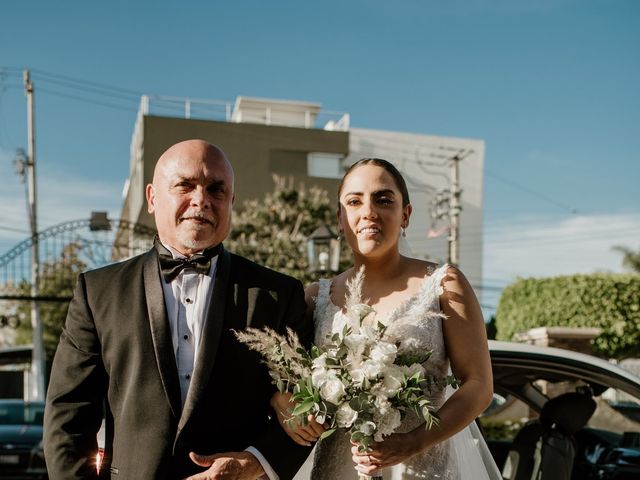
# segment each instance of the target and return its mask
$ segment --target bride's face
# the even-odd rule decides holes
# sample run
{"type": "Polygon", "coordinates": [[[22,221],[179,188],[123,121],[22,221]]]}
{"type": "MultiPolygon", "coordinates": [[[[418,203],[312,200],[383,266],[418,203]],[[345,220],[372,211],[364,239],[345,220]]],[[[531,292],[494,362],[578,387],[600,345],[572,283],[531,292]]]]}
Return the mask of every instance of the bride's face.
{"type": "Polygon", "coordinates": [[[351,171],[344,180],[340,194],[340,207],[338,213],[338,220],[345,238],[356,255],[378,257],[390,252],[397,252],[399,235],[402,227],[407,227],[411,210],[410,204],[403,207],[402,195],[392,175],[382,167],[370,164],[364,164],[351,171]]]}

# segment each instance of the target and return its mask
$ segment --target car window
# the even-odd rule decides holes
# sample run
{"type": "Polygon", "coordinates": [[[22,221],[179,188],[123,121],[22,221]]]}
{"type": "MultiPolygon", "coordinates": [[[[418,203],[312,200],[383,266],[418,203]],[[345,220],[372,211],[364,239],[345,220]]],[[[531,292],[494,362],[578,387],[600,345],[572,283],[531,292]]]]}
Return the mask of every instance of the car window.
{"type": "MultiPolygon", "coordinates": [[[[596,402],[596,410],[588,422],[587,427],[599,429],[620,434],[627,432],[640,432],[640,399],[618,389],[610,388],[593,398],[596,402]]],[[[585,390],[590,392],[590,388],[585,382],[538,382],[537,387],[551,399],[566,392],[585,390]]]]}
{"type": "Polygon", "coordinates": [[[44,406],[40,405],[29,405],[21,403],[13,403],[11,404],[0,404],[0,425],[43,425],[44,406]]]}
{"type": "Polygon", "coordinates": [[[538,416],[537,412],[531,409],[527,404],[515,397],[510,395],[503,396],[494,392],[494,397],[492,402],[479,419],[482,430],[484,435],[487,440],[512,440],[520,429],[530,420],[538,416]]]}
{"type": "Polygon", "coordinates": [[[595,398],[597,405],[596,411],[588,423],[589,427],[602,429],[622,434],[626,432],[635,432],[640,433],[640,400],[618,389],[610,388],[601,395],[595,398]]]}

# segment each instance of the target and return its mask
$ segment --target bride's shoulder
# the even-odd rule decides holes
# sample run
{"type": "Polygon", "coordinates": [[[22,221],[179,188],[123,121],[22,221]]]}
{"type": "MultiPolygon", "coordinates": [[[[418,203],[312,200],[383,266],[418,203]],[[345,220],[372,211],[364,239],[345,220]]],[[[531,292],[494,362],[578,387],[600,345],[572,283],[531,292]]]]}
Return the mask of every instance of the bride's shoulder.
{"type": "Polygon", "coordinates": [[[305,289],[305,297],[308,298],[312,298],[317,297],[319,291],[320,285],[319,281],[309,284],[305,289]]]}
{"type": "Polygon", "coordinates": [[[414,258],[406,258],[408,269],[409,276],[415,278],[424,279],[425,277],[429,277],[442,267],[442,266],[436,263],[425,260],[418,259],[414,258]]]}

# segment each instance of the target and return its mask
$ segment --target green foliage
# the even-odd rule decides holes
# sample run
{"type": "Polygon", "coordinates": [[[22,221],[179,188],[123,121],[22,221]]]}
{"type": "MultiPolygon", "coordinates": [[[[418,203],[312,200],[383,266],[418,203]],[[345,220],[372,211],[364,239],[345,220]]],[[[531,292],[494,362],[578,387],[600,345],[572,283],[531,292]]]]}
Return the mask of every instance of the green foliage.
{"type": "MultiPolygon", "coordinates": [[[[79,274],[86,269],[86,265],[78,256],[80,248],[77,244],[71,243],[64,247],[58,258],[52,261],[46,262],[41,265],[40,284],[39,292],[40,296],[50,296],[71,297],[79,274]]],[[[61,302],[41,301],[39,305],[40,316],[43,326],[43,340],[47,361],[51,361],[55,352],[68,310],[68,301],[61,302]]],[[[21,322],[17,329],[17,335],[16,340],[18,344],[32,344],[32,329],[30,321],[31,315],[30,311],[31,301],[21,301],[18,308],[19,316],[27,320],[21,322]]],[[[30,295],[30,285],[26,283],[20,287],[21,293],[30,295]]]]}
{"type": "Polygon", "coordinates": [[[622,358],[640,355],[640,276],[632,274],[595,274],[566,276],[542,279],[521,279],[506,288],[501,297],[496,315],[496,323],[499,340],[512,340],[515,334],[532,328],[560,326],[567,327],[599,327],[603,331],[593,342],[594,354],[612,358],[622,358]]]}
{"type": "MultiPolygon", "coordinates": [[[[302,281],[305,285],[317,280],[317,273],[309,271],[307,256],[307,238],[314,230],[323,224],[332,226],[336,223],[334,202],[330,200],[326,191],[315,187],[308,189],[294,186],[293,181],[274,175],[274,190],[262,199],[245,201],[238,212],[234,212],[233,228],[229,237],[225,242],[225,249],[248,258],[260,264],[295,277],[302,281]]],[[[349,253],[343,244],[341,260],[341,268],[350,264],[349,253]]]]}
{"type": "Polygon", "coordinates": [[[479,418],[482,429],[484,435],[487,440],[513,440],[524,424],[523,422],[516,420],[498,420],[482,417],[479,418]]]}

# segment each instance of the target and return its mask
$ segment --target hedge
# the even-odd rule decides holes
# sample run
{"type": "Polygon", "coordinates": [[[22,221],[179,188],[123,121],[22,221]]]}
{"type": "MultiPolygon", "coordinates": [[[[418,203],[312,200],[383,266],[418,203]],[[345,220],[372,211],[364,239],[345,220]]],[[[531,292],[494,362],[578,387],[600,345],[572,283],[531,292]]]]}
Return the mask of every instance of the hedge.
{"type": "Polygon", "coordinates": [[[599,327],[603,331],[593,342],[594,354],[610,358],[640,357],[640,274],[607,274],[601,273],[589,275],[577,275],[538,279],[520,279],[503,290],[496,315],[497,338],[503,340],[513,340],[514,334],[538,327],[599,327]]]}

